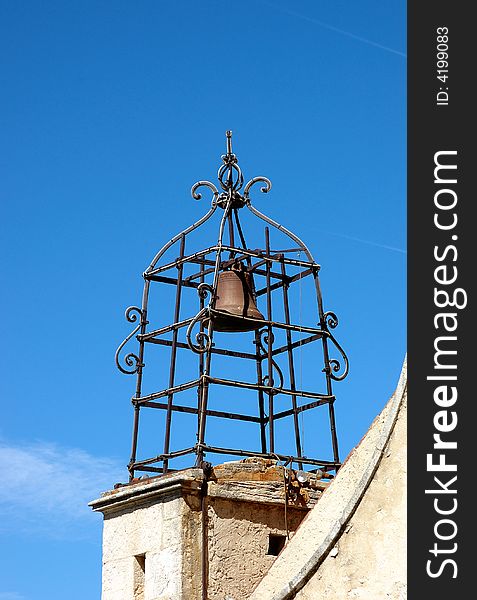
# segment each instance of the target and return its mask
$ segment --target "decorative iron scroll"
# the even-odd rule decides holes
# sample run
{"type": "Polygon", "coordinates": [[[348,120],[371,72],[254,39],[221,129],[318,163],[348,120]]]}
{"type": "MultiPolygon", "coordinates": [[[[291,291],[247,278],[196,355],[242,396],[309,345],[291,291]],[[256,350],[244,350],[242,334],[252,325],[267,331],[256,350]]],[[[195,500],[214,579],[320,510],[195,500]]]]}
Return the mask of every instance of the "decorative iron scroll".
{"type": "Polygon", "coordinates": [[[268,178],[259,176],[260,177],[255,177],[250,180],[246,185],[244,189],[244,196],[247,201],[249,201],[249,194],[251,187],[257,183],[262,182],[267,184],[259,189],[263,193],[268,193],[272,188],[272,182],[268,178]]]}
{"type": "Polygon", "coordinates": [[[328,369],[326,366],[325,369],[331,378],[336,381],[341,381],[345,379],[349,372],[349,361],[345,352],[334,336],[329,332],[328,328],[334,329],[338,326],[339,322],[337,315],[331,311],[327,311],[323,316],[324,329],[328,330],[328,338],[333,344],[341,355],[344,364],[343,368],[340,361],[335,358],[330,359],[328,362],[328,369]],[[341,369],[343,369],[342,373],[338,375],[341,369]]]}
{"type": "Polygon", "coordinates": [[[340,375],[336,375],[342,368],[341,363],[336,359],[330,359],[329,364],[330,369],[329,374],[332,379],[336,381],[340,381],[344,380],[347,376],[349,372],[349,362],[348,358],[346,354],[341,346],[334,337],[334,336],[330,334],[329,338],[340,353],[342,358],[344,362],[343,373],[340,375]]]}
{"type": "Polygon", "coordinates": [[[327,311],[329,312],[324,313],[323,318],[329,328],[334,329],[338,326],[339,322],[337,315],[333,312],[331,311],[327,311]]]}
{"type": "MultiPolygon", "coordinates": [[[[208,334],[203,331],[198,332],[195,337],[196,339],[197,345],[191,341],[191,337],[194,326],[198,323],[210,317],[210,305],[200,310],[192,320],[187,329],[186,337],[189,348],[194,352],[198,354],[203,354],[210,350],[212,342],[208,334]]],[[[210,294],[212,299],[214,292],[213,287],[206,283],[202,283],[198,285],[197,292],[200,298],[204,300],[206,299],[208,294],[210,294]]]]}
{"type": "Polygon", "coordinates": [[[207,187],[212,190],[214,196],[212,202],[212,206],[216,202],[218,195],[219,197],[219,192],[214,184],[208,181],[198,181],[192,186],[191,190],[191,194],[194,199],[199,200],[202,198],[202,195],[196,191],[201,187],[207,187]]]}
{"type": "MultiPolygon", "coordinates": [[[[268,352],[265,346],[268,346],[269,340],[272,345],[274,342],[274,337],[273,332],[269,332],[268,328],[265,328],[258,331],[258,335],[256,339],[257,345],[263,354],[264,359],[266,357],[268,352]]],[[[279,384],[278,389],[282,389],[284,386],[284,377],[282,372],[279,366],[276,361],[272,358],[271,362],[273,369],[275,369],[278,374],[279,378],[279,384]]],[[[271,379],[269,375],[267,375],[262,378],[262,385],[267,386],[274,388],[275,387],[273,377],[271,379]]]]}
{"type": "MultiPolygon", "coordinates": [[[[115,361],[118,368],[122,373],[131,375],[137,373],[140,368],[144,366],[137,355],[133,353],[127,354],[123,359],[125,364],[129,367],[134,367],[131,369],[127,369],[122,366],[120,362],[120,354],[122,349],[133,336],[138,332],[141,327],[141,323],[140,321],[136,328],[125,338],[116,351],[115,356],[115,361]]],[[[125,317],[129,323],[136,323],[138,316],[142,319],[143,313],[141,309],[135,306],[131,306],[125,310],[125,317]]]]}

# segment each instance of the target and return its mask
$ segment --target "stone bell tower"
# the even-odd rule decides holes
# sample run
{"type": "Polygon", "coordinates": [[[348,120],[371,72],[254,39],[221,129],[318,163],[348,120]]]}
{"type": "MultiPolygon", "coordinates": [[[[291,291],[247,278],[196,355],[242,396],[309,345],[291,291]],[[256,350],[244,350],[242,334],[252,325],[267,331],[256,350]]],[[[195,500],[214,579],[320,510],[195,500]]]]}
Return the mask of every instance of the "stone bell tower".
{"type": "Polygon", "coordinates": [[[155,256],[145,272],[142,306],[127,308],[126,319],[137,325],[116,351],[116,363],[121,372],[136,376],[132,443],[128,484],[118,484],[90,505],[104,515],[103,578],[103,600],[242,599],[248,596],[340,468],[334,409],[333,382],[346,378],[349,363],[333,332],[339,322],[334,312],[325,312],[319,279],[320,267],[300,238],[253,207],[249,193],[258,182],[265,194],[272,188],[266,177],[255,177],[246,184],[232,148],[231,132],[227,132],[227,148],[218,172],[219,188],[209,181],[198,181],[192,188],[192,196],[199,201],[199,188],[207,188],[212,195],[211,208],[201,219],[172,238],[155,256]],[[312,423],[312,457],[303,451],[303,415],[312,423]],[[123,348],[135,336],[139,349],[124,356],[123,348]],[[207,228],[216,220],[215,233],[207,245],[207,228]],[[246,228],[240,214],[245,209],[249,222],[246,228]],[[313,365],[304,378],[302,364],[313,365]],[[302,361],[305,351],[311,356],[307,362],[302,361]],[[340,358],[331,357],[334,350],[340,358]]]}

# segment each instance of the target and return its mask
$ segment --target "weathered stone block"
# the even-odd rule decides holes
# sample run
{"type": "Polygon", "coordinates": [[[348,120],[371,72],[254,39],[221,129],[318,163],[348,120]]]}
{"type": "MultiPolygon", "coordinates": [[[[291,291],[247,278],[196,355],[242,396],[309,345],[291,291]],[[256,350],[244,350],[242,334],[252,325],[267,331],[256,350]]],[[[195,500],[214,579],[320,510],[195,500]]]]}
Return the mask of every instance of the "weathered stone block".
{"type": "Polygon", "coordinates": [[[227,597],[237,599],[245,598],[268,570],[277,555],[270,551],[270,535],[285,537],[287,532],[292,535],[310,507],[314,505],[328,484],[312,476],[306,487],[306,494],[300,495],[292,487],[285,512],[285,486],[283,469],[274,462],[261,459],[247,459],[219,465],[212,470],[203,495],[204,472],[198,469],[190,469],[144,480],[105,493],[91,504],[92,509],[104,513],[103,552],[103,600],[200,600],[204,583],[202,576],[204,560],[208,574],[205,580],[209,600],[222,600],[227,597]]]}

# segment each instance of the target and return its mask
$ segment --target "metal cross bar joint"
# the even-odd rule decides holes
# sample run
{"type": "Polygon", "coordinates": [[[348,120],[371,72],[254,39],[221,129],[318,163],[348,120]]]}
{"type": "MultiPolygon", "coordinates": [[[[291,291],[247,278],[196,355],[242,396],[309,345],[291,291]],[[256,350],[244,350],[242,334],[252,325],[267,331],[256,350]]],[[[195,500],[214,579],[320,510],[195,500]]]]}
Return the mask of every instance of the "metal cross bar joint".
{"type": "Polygon", "coordinates": [[[319,276],[320,270],[309,249],[299,237],[255,208],[251,199],[252,188],[258,183],[262,193],[268,193],[273,186],[267,177],[254,177],[246,184],[237,158],[232,149],[232,131],[226,131],[226,150],[217,174],[218,185],[202,179],[192,186],[191,193],[195,201],[203,198],[198,189],[207,189],[212,196],[210,208],[203,217],[171,238],[157,253],[143,274],[144,282],[142,305],[127,308],[126,319],[135,326],[120,345],[115,357],[119,371],[136,377],[131,457],[128,466],[131,480],[139,470],[160,475],[190,465],[188,457],[195,455],[194,465],[203,464],[205,456],[258,457],[285,460],[327,472],[336,471],[340,465],[335,420],[333,382],[343,380],[349,372],[348,357],[334,335],[339,320],[334,312],[324,310],[319,276]],[[252,228],[252,235],[263,232],[264,242],[247,243],[239,211],[244,207],[261,226],[252,228]],[[140,414],[149,419],[152,408],[165,415],[151,440],[140,431],[140,414]],[[313,431],[329,430],[329,436],[313,436],[305,455],[303,435],[305,413],[313,431]],[[218,236],[204,248],[199,244],[218,214],[218,236]],[[133,337],[137,341],[138,349],[123,355],[133,337]],[[161,436],[163,440],[162,448],[152,448],[161,436]],[[255,364],[253,376],[246,366],[255,364]],[[168,304],[172,310],[171,318],[167,317],[168,304]],[[317,447],[321,457],[312,457],[317,447]]]}

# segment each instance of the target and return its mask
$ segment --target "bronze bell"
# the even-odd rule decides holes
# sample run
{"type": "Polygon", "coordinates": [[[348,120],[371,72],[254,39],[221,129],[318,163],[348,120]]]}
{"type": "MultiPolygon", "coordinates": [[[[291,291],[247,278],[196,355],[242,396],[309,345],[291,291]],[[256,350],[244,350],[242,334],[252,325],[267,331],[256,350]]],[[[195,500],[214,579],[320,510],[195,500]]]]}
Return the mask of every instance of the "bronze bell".
{"type": "MultiPolygon", "coordinates": [[[[242,332],[255,330],[261,327],[262,323],[249,321],[246,319],[254,319],[262,321],[264,317],[257,308],[252,294],[253,284],[251,274],[245,271],[243,264],[239,262],[232,266],[231,270],[225,271],[219,273],[216,293],[216,299],[215,310],[220,312],[215,313],[213,318],[214,330],[224,332],[242,332]]],[[[206,318],[204,325],[208,325],[206,318]]]]}

